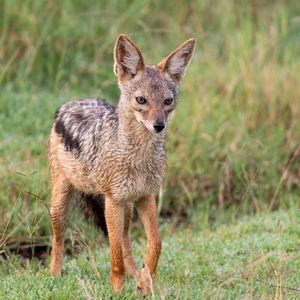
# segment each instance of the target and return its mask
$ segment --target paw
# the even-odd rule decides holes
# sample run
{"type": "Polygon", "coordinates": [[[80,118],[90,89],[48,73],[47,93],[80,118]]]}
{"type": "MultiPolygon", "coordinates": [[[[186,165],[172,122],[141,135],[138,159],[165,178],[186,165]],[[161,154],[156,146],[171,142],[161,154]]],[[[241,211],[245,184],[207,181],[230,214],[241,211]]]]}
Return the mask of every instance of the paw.
{"type": "Polygon", "coordinates": [[[58,261],[55,261],[54,258],[51,262],[50,267],[50,272],[53,276],[58,277],[56,276],[61,276],[62,268],[62,260],[58,261]]]}
{"type": "Polygon", "coordinates": [[[61,276],[61,270],[57,269],[53,267],[54,268],[50,268],[50,273],[52,276],[57,277],[61,276]]]}
{"type": "Polygon", "coordinates": [[[124,275],[122,276],[116,276],[111,279],[112,283],[113,292],[116,294],[118,294],[123,288],[125,280],[125,276],[124,275]]]}
{"type": "Polygon", "coordinates": [[[147,265],[143,265],[143,266],[137,278],[137,292],[139,296],[146,296],[152,294],[153,294],[153,282],[151,274],[149,269],[147,265]]]}

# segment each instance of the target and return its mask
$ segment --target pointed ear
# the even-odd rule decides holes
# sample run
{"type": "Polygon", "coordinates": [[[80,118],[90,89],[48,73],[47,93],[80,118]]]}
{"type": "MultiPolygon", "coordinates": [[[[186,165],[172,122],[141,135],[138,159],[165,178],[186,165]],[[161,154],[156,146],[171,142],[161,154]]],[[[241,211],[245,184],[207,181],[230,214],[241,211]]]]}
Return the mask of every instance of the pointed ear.
{"type": "Polygon", "coordinates": [[[143,57],[140,50],[138,48],[130,39],[127,35],[121,34],[117,39],[114,50],[114,72],[120,80],[129,79],[133,78],[138,72],[144,70],[145,66],[143,57]]]}
{"type": "Polygon", "coordinates": [[[173,78],[175,82],[179,83],[182,77],[184,76],[186,67],[190,61],[193,54],[194,49],[195,39],[194,40],[193,38],[188,40],[175,49],[172,53],[163,59],[158,65],[158,66],[162,71],[167,73],[173,78]]]}

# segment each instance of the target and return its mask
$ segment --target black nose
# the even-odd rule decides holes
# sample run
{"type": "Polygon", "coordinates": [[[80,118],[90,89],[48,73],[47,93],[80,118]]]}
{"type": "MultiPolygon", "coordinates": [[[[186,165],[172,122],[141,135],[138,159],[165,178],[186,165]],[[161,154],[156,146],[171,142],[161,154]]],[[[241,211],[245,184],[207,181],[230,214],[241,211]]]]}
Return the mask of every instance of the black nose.
{"type": "Polygon", "coordinates": [[[165,128],[165,124],[163,123],[155,123],[153,126],[156,132],[160,132],[165,128]]]}

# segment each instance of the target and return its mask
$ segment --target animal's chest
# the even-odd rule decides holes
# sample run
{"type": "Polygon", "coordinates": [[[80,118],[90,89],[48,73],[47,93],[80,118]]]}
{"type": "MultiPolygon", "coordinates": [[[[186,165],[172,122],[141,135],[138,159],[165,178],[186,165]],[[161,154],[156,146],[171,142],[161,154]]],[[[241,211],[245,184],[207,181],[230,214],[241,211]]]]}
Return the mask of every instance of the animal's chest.
{"type": "Polygon", "coordinates": [[[135,201],[144,196],[157,192],[163,180],[164,174],[164,165],[163,161],[158,161],[156,162],[150,162],[133,167],[132,166],[128,166],[121,172],[115,177],[115,184],[112,185],[112,190],[114,197],[122,201],[135,201]]]}

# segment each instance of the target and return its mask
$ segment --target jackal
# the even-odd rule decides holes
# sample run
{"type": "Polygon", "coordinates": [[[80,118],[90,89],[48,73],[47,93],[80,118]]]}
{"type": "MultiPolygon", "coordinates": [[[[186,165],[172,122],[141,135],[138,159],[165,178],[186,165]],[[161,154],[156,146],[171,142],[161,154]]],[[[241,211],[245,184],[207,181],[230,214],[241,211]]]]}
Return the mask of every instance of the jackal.
{"type": "Polygon", "coordinates": [[[88,99],[69,102],[60,107],[56,112],[48,143],[48,155],[51,178],[51,204],[50,213],[53,233],[50,272],[55,275],[61,274],[63,260],[64,234],[72,201],[76,199],[86,215],[91,217],[108,235],[110,247],[111,281],[114,292],[118,292],[124,284],[125,271],[138,281],[138,287],[143,295],[151,293],[152,281],[155,276],[161,249],[161,241],[158,226],[155,195],[163,181],[166,165],[166,157],[164,147],[168,119],[175,106],[180,81],[192,56],[194,48],[195,39],[190,39],[183,43],[157,65],[146,66],[140,50],[126,35],[122,34],[117,39],[114,50],[114,72],[118,79],[118,83],[121,93],[118,105],[114,106],[106,103],[100,99],[88,99]],[[134,205],[144,226],[148,242],[144,268],[139,273],[132,254],[130,239],[130,224],[134,205]],[[148,269],[149,279],[144,274],[148,269]]]}

